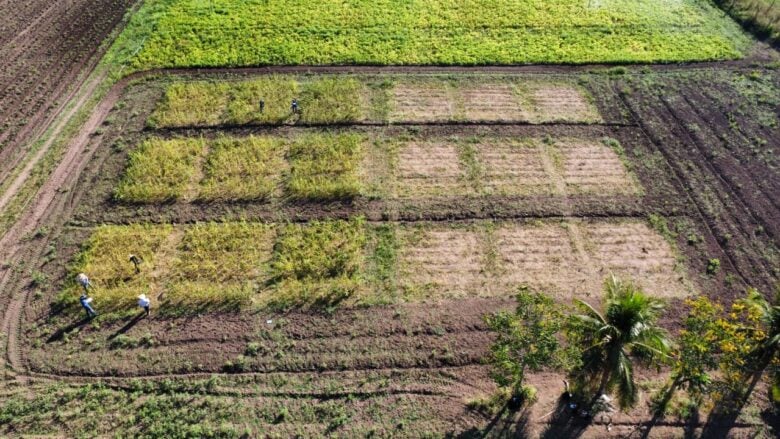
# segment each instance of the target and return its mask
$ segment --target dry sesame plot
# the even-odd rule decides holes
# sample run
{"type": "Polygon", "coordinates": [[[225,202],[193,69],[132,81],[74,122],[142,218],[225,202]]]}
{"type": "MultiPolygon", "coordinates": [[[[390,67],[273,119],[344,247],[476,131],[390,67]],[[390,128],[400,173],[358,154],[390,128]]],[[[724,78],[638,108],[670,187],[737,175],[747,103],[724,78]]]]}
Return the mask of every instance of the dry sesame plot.
{"type": "Polygon", "coordinates": [[[518,286],[525,284],[545,291],[565,301],[573,297],[586,297],[598,294],[605,278],[611,274],[627,277],[637,282],[651,295],[666,298],[681,297],[689,294],[690,288],[682,270],[677,264],[673,249],[660,235],[641,222],[634,221],[612,222],[592,222],[567,221],[559,223],[504,223],[498,224],[478,223],[467,228],[455,225],[430,225],[402,230],[399,258],[399,278],[406,297],[432,297],[490,296],[509,294],[518,286]]]}
{"type": "Polygon", "coordinates": [[[474,142],[468,139],[451,138],[439,140],[409,142],[400,147],[397,159],[395,197],[404,198],[446,196],[491,195],[519,196],[524,195],[551,195],[606,194],[639,195],[642,191],[615,151],[603,142],[589,139],[564,138],[560,140],[544,140],[537,138],[487,138],[474,142]],[[469,150],[474,151],[470,157],[469,150]]]}
{"type": "Polygon", "coordinates": [[[510,84],[489,84],[480,86],[467,86],[459,90],[462,96],[465,119],[471,121],[526,121],[531,119],[528,113],[521,105],[515,88],[510,84]]]}
{"type": "Polygon", "coordinates": [[[471,193],[469,186],[464,183],[465,174],[459,157],[457,145],[453,142],[443,141],[408,142],[401,147],[398,156],[396,196],[404,198],[441,196],[454,194],[461,195],[471,193]]]}
{"type": "Polygon", "coordinates": [[[455,106],[453,100],[452,91],[446,83],[425,83],[423,84],[399,84],[393,90],[392,111],[390,115],[390,122],[424,122],[445,121],[453,119],[455,112],[455,106]]]}
{"type": "Polygon", "coordinates": [[[501,139],[493,139],[476,145],[477,159],[484,171],[481,186],[485,194],[506,195],[547,194],[552,192],[550,177],[544,167],[542,155],[543,151],[535,142],[529,140],[501,139]]]}
{"type": "Polygon", "coordinates": [[[603,143],[587,139],[564,139],[555,143],[555,147],[561,152],[562,160],[560,173],[566,186],[566,192],[570,194],[585,193],[602,193],[607,192],[613,194],[639,194],[639,189],[637,184],[617,154],[610,148],[603,143]]]}
{"type": "Polygon", "coordinates": [[[527,95],[531,102],[533,114],[530,121],[534,123],[560,121],[585,122],[598,122],[602,120],[595,106],[588,99],[584,91],[574,86],[565,84],[551,86],[543,85],[532,85],[530,91],[527,95]]]}

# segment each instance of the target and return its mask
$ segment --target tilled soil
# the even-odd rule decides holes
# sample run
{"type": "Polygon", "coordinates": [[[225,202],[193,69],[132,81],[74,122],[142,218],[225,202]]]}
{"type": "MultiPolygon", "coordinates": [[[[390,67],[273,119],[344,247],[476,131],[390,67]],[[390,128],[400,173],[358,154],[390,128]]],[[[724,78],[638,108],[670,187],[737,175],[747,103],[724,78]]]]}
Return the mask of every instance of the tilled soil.
{"type": "Polygon", "coordinates": [[[117,25],[134,0],[112,0],[96,2],[86,0],[58,1],[35,0],[27,1],[8,0],[0,3],[0,15],[3,21],[0,33],[0,95],[0,175],[6,175],[23,156],[22,145],[46,128],[51,118],[68,99],[92,68],[105,48],[101,44],[117,25]]]}
{"type": "MultiPolygon", "coordinates": [[[[48,188],[49,203],[36,208],[35,225],[47,215],[52,221],[51,236],[20,241],[18,254],[39,262],[36,268],[49,275],[51,288],[39,288],[7,269],[3,273],[15,281],[3,283],[19,297],[11,303],[16,313],[25,310],[21,334],[10,334],[15,347],[7,353],[15,369],[82,379],[97,376],[165,378],[171,374],[196,377],[219,371],[262,380],[280,376],[314,377],[327,376],[344,383],[364,373],[386,378],[402,393],[414,394],[431,410],[420,413],[452,424],[451,430],[460,431],[489,422],[489,417],[463,411],[464,400],[493,390],[482,359],[491,340],[482,320],[483,314],[513,306],[511,298],[469,298],[356,309],[340,309],[333,313],[245,314],[216,314],[172,319],[160,317],[85,325],[71,315],[49,307],[67,271],[62,263],[49,263],[47,241],[53,242],[57,258],[69,261],[90,228],[59,228],[69,217],[74,225],[93,226],[101,222],[170,221],[183,222],[223,218],[279,219],[279,205],[235,203],[205,205],[182,203],[163,206],[122,206],[109,201],[110,191],[123,169],[128,150],[142,137],[144,115],[129,115],[88,144],[105,146],[94,151],[93,166],[85,170],[85,159],[73,160],[57,180],[70,191],[67,198],[54,202],[53,187],[48,188]],[[110,344],[121,335],[140,339],[150,333],[150,343],[132,348],[119,348],[110,344]],[[404,376],[431,386],[416,387],[403,380],[404,376]],[[82,173],[77,185],[64,172],[82,173]]],[[[626,119],[626,127],[516,126],[478,128],[510,135],[520,132],[558,135],[582,131],[599,132],[618,139],[625,148],[630,170],[637,176],[642,193],[608,197],[584,196],[501,197],[472,199],[436,197],[409,202],[395,201],[379,208],[374,200],[326,205],[300,204],[282,205],[282,219],[304,220],[328,216],[345,217],[359,212],[379,221],[401,216],[408,221],[488,218],[633,216],[664,215],[685,267],[700,290],[715,298],[732,301],[747,283],[766,289],[776,282],[776,174],[770,158],[752,152],[746,139],[761,137],[773,153],[777,147],[777,128],[758,125],[753,114],[733,112],[738,124],[720,120],[716,109],[738,97],[727,83],[716,82],[709,98],[696,91],[683,74],[660,75],[659,79],[695,102],[683,113],[673,97],[633,83],[633,92],[620,79],[592,77],[588,82],[593,90],[610,89],[607,100],[597,102],[598,108],[610,108],[612,117],[626,119]],[[722,263],[721,273],[704,276],[707,259],[718,257],[722,263]],[[621,104],[611,105],[617,93],[621,104]],[[712,131],[721,135],[705,140],[712,131]]],[[[594,237],[597,242],[587,246],[571,233],[565,245],[583,248],[589,259],[585,266],[612,265],[631,271],[653,259],[672,263],[666,240],[638,240],[642,230],[593,229],[578,234],[594,237]]],[[[556,374],[532,376],[531,382],[544,390],[528,428],[538,431],[548,421],[559,428],[545,431],[546,436],[578,434],[587,437],[623,436],[636,432],[637,419],[645,418],[645,411],[618,416],[612,432],[581,425],[555,412],[560,378],[556,374]]],[[[148,97],[156,92],[140,89],[126,93],[127,102],[149,108],[148,97]]],[[[684,309],[678,300],[672,301],[663,324],[673,329],[684,309]]],[[[421,127],[419,132],[462,132],[474,127],[448,126],[421,127]]],[[[465,264],[464,278],[479,278],[470,258],[449,257],[465,264]]],[[[572,178],[589,163],[581,158],[570,163],[572,178]]],[[[662,437],[683,424],[667,424],[653,433],[662,437]]],[[[231,127],[227,131],[240,134],[264,129],[231,127]]],[[[215,130],[192,130],[187,133],[215,135],[215,130]]],[[[17,327],[9,315],[6,311],[6,329],[17,327]]],[[[423,409],[403,401],[403,410],[423,409]]],[[[658,271],[657,275],[662,283],[670,274],[658,271]]],[[[564,245],[560,239],[548,246],[564,245]]]]}

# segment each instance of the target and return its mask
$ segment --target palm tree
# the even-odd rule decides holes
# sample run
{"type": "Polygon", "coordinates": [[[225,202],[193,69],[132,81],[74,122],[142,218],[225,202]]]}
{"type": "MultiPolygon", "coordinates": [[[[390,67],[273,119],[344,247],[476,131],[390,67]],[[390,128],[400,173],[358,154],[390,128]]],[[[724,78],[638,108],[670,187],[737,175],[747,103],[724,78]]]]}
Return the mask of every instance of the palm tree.
{"type": "Polygon", "coordinates": [[[605,283],[604,315],[584,301],[576,301],[583,314],[573,315],[573,324],[570,334],[575,345],[583,349],[581,353],[581,364],[574,372],[574,377],[588,389],[597,389],[594,399],[613,389],[617,391],[618,400],[620,407],[630,407],[636,404],[638,392],[634,382],[632,359],[648,364],[667,358],[671,348],[671,344],[665,331],[655,324],[665,305],[659,300],[649,297],[631,282],[623,282],[612,275],[605,283]]]}

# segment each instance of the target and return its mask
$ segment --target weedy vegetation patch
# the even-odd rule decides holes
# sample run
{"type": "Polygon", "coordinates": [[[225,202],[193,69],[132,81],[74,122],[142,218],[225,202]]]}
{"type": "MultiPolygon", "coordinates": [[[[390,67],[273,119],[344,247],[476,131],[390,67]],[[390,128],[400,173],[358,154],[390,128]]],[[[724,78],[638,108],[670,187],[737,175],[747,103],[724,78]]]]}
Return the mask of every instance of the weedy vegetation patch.
{"type": "Polygon", "coordinates": [[[543,63],[667,62],[740,58],[749,43],[747,36],[712,4],[702,0],[683,0],[663,3],[622,0],[499,0],[487,2],[464,2],[445,0],[406,3],[362,0],[345,3],[339,0],[246,2],[186,0],[153,0],[144,3],[139,18],[150,22],[131,22],[120,41],[120,48],[142,47],[130,60],[133,69],[141,70],[159,67],[361,64],[406,65],[438,64],[457,65],[543,63]]]}

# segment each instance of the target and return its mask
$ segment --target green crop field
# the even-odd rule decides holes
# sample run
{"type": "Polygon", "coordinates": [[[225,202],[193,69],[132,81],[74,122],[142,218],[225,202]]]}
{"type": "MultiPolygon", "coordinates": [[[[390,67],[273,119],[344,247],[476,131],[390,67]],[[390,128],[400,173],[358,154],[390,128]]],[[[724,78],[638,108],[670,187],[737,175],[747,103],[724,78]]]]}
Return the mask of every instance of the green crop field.
{"type": "Polygon", "coordinates": [[[623,0],[502,0],[480,1],[437,0],[425,1],[328,0],[320,1],[287,0],[147,0],[119,40],[118,53],[125,54],[134,70],[163,67],[354,64],[410,65],[431,64],[464,65],[533,63],[662,62],[740,58],[750,42],[738,26],[709,2],[702,0],[651,1],[623,0]]]}

